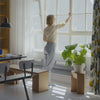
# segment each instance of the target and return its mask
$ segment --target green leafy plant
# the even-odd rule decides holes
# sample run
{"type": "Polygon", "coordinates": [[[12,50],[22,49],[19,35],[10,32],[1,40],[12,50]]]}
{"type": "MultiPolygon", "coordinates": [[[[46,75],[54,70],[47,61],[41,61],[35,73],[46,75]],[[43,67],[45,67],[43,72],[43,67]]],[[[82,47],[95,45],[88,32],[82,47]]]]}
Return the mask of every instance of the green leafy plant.
{"type": "Polygon", "coordinates": [[[77,64],[77,65],[81,65],[86,62],[86,60],[87,48],[90,49],[91,49],[91,44],[85,45],[79,45],[79,47],[82,49],[80,51],[76,50],[76,46],[77,48],[78,46],[78,44],[74,44],[74,45],[65,46],[65,50],[62,52],[62,56],[63,58],[66,62],[65,66],[72,66],[72,64],[73,62],[77,64]]]}

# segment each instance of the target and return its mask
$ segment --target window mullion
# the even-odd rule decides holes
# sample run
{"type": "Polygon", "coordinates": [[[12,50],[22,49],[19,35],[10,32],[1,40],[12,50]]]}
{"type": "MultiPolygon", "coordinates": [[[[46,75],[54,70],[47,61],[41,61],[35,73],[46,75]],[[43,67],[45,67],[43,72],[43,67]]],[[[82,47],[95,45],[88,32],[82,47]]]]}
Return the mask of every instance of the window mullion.
{"type": "Polygon", "coordinates": [[[47,8],[46,4],[47,6],[47,0],[45,0],[44,5],[44,28],[46,25],[46,18],[47,8]]]}
{"type": "MultiPolygon", "coordinates": [[[[72,30],[72,19],[71,17],[69,28],[69,32],[73,31],[72,30]]],[[[70,11],[72,14],[72,0],[70,0],[70,11]]]]}
{"type": "MultiPolygon", "coordinates": [[[[58,24],[58,19],[59,21],[58,16],[58,5],[59,1],[57,0],[56,1],[56,24],[58,24]]],[[[58,42],[56,46],[56,47],[58,51],[59,44],[58,46],[58,42]]],[[[57,30],[57,32],[58,32],[58,31],[57,30]]]]}
{"type": "Polygon", "coordinates": [[[56,1],[56,24],[58,21],[58,5],[59,1],[57,0],[56,1]]]}
{"type": "Polygon", "coordinates": [[[87,9],[87,0],[85,0],[85,31],[86,31],[87,19],[87,15],[86,17],[87,13],[86,15],[87,9]]]}
{"type": "Polygon", "coordinates": [[[43,24],[43,19],[42,21],[43,18],[42,13],[41,0],[38,1],[39,5],[39,13],[41,22],[41,26],[42,30],[44,29],[43,24]]]}
{"type": "MultiPolygon", "coordinates": [[[[88,31],[86,30],[87,26],[87,0],[85,0],[85,31],[88,31]]],[[[86,43],[88,43],[88,35],[86,38],[86,43]]]]}
{"type": "Polygon", "coordinates": [[[73,13],[73,15],[77,15],[88,14],[94,14],[92,13],[88,13],[84,12],[86,13],[73,13]]]}
{"type": "MultiPolygon", "coordinates": [[[[69,23],[69,43],[71,46],[72,33],[71,35],[72,27],[72,17],[69,23]]],[[[71,8],[69,8],[71,13],[72,13],[72,2],[73,4],[72,0],[70,0],[69,4],[70,2],[69,6],[70,5],[69,7],[71,8]]]]}
{"type": "MultiPolygon", "coordinates": [[[[45,1],[44,4],[44,29],[46,25],[46,17],[47,5],[46,7],[47,3],[47,0],[43,0],[45,1]]],[[[43,46],[45,46],[45,42],[43,42],[43,46]]]]}

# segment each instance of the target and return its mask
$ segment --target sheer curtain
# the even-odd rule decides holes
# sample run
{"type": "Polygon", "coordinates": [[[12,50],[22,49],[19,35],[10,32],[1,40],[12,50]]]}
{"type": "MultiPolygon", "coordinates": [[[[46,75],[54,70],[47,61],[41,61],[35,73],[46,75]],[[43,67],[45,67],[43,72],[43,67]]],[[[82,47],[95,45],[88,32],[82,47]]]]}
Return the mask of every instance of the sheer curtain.
{"type": "Polygon", "coordinates": [[[43,56],[43,46],[44,48],[43,41],[43,35],[41,26],[40,21],[39,9],[36,8],[39,7],[38,0],[10,0],[10,21],[12,25],[12,28],[10,30],[10,51],[11,53],[22,54],[27,56],[27,59],[31,59],[36,58],[34,59],[41,58],[42,60],[43,56]],[[41,30],[38,30],[39,29],[41,30]]]}

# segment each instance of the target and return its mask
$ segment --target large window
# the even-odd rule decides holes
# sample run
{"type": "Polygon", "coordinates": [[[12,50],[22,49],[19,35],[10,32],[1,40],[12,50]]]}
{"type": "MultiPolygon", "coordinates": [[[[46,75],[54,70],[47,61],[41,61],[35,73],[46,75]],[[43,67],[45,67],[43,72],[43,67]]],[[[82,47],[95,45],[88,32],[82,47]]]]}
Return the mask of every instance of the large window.
{"type": "MultiPolygon", "coordinates": [[[[34,30],[42,33],[43,36],[43,31],[44,27],[46,27],[46,16],[50,14],[56,15],[55,16],[56,20],[56,24],[64,22],[68,17],[68,13],[71,12],[72,14],[72,20],[68,22],[68,24],[63,28],[58,30],[57,43],[57,51],[60,52],[63,50],[65,45],[76,44],[74,43],[82,44],[89,43],[91,42],[92,28],[92,21],[93,5],[93,0],[33,0],[35,1],[34,6],[34,30]]],[[[40,44],[39,42],[36,48],[42,50],[43,50],[41,42],[40,44]]],[[[40,37],[42,37],[42,36],[38,36],[34,39],[40,40],[40,37]]]]}
{"type": "Polygon", "coordinates": [[[93,9],[92,11],[93,7],[92,0],[73,0],[73,4],[72,7],[73,5],[72,10],[73,15],[72,22],[72,31],[91,31],[92,29],[92,15],[93,9]]]}
{"type": "Polygon", "coordinates": [[[34,27],[34,31],[41,31],[42,30],[41,23],[40,8],[39,3],[40,2],[37,1],[33,2],[33,6],[32,4],[33,8],[32,6],[33,10],[32,14],[34,15],[33,18],[33,22],[32,22],[34,27]]]}

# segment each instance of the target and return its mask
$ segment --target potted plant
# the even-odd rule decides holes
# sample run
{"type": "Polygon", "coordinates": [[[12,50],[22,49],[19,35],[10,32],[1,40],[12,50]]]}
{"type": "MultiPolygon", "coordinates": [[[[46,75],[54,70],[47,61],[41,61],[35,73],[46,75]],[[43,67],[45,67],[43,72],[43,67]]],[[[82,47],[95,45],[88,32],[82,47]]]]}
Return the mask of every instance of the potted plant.
{"type": "Polygon", "coordinates": [[[91,49],[91,45],[90,44],[86,45],[79,45],[80,49],[80,51],[75,48],[78,47],[78,44],[74,44],[74,45],[65,46],[65,50],[62,52],[62,56],[63,58],[66,62],[65,66],[73,66],[75,72],[77,72],[82,73],[85,66],[86,60],[87,48],[90,49],[91,49]]]}

